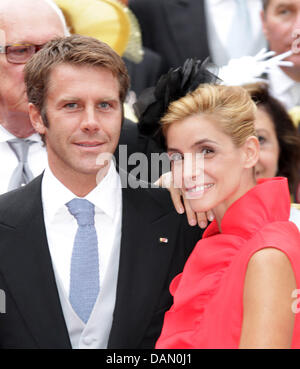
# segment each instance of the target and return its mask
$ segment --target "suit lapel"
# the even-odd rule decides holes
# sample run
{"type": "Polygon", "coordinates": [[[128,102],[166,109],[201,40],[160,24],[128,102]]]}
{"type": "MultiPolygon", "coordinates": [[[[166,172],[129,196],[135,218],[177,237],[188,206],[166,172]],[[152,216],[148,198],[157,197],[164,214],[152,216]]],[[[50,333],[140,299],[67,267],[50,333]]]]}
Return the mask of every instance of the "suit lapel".
{"type": "Polygon", "coordinates": [[[204,58],[209,56],[209,51],[207,37],[207,32],[205,18],[204,0],[165,0],[163,3],[166,22],[175,42],[173,44],[177,49],[181,61],[185,60],[187,54],[191,57],[199,57],[204,58]],[[189,22],[199,26],[193,27],[187,26],[186,22],[189,22]],[[183,11],[187,16],[181,16],[183,11]]]}
{"type": "Polygon", "coordinates": [[[151,212],[155,206],[150,198],[145,201],[147,197],[145,193],[141,194],[140,190],[123,189],[123,213],[121,247],[117,292],[113,323],[108,348],[122,348],[125,344],[127,348],[136,348],[142,338],[157,305],[160,293],[168,272],[168,263],[170,263],[174,248],[176,232],[170,227],[170,212],[155,212],[151,212]],[[168,238],[168,244],[158,242],[160,237],[168,238]],[[163,228],[164,234],[160,233],[163,228]]]}
{"type": "MultiPolygon", "coordinates": [[[[45,348],[71,348],[70,342],[61,307],[52,266],[46,235],[41,198],[41,175],[23,189],[16,192],[14,200],[19,206],[19,211],[15,219],[11,221],[6,217],[4,222],[8,222],[16,229],[4,231],[10,235],[1,241],[0,271],[3,275],[8,288],[31,332],[36,341],[38,347],[45,348]]],[[[4,226],[0,222],[0,231],[2,235],[4,226]]]]}

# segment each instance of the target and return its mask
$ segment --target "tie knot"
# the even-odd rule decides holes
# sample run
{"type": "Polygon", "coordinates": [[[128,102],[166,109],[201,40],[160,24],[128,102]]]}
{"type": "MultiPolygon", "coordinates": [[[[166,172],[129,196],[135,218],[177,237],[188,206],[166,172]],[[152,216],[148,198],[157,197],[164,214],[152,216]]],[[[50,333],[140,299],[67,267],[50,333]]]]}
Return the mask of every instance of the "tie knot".
{"type": "Polygon", "coordinates": [[[21,162],[26,163],[27,161],[29,146],[35,141],[21,139],[15,138],[17,139],[12,139],[8,141],[7,142],[10,147],[14,152],[16,155],[19,162],[21,162]]]}
{"type": "Polygon", "coordinates": [[[70,213],[75,217],[79,226],[92,225],[94,224],[94,205],[90,202],[88,200],[84,199],[75,198],[66,204],[70,213]]]}

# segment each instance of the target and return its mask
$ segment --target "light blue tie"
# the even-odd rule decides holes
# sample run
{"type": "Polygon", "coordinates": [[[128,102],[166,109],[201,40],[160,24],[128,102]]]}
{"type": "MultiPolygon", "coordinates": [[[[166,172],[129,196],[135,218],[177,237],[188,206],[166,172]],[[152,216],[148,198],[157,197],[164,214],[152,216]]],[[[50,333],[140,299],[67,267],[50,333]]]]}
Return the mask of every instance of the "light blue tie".
{"type": "Polygon", "coordinates": [[[235,0],[235,7],[236,9],[233,18],[230,30],[228,35],[227,46],[229,53],[229,58],[237,58],[249,55],[249,45],[251,45],[252,36],[251,23],[250,16],[247,4],[248,0],[235,0]]]}
{"type": "Polygon", "coordinates": [[[78,225],[78,229],[75,238],[72,255],[71,264],[70,292],[69,299],[74,310],[84,323],[87,323],[99,293],[99,271],[98,248],[98,243],[96,231],[94,224],[94,205],[86,199],[75,198],[66,204],[70,213],[76,218],[78,225]]]}

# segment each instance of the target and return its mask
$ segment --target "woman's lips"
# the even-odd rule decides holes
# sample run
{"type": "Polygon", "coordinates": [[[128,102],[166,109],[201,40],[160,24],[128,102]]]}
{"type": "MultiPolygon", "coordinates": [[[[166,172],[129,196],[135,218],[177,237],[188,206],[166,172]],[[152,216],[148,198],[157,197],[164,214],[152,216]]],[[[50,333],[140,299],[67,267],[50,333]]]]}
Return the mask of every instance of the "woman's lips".
{"type": "Polygon", "coordinates": [[[207,191],[215,185],[212,183],[208,183],[210,184],[207,184],[195,186],[191,188],[187,188],[185,189],[185,193],[187,197],[187,198],[191,198],[200,197],[207,191]]]}

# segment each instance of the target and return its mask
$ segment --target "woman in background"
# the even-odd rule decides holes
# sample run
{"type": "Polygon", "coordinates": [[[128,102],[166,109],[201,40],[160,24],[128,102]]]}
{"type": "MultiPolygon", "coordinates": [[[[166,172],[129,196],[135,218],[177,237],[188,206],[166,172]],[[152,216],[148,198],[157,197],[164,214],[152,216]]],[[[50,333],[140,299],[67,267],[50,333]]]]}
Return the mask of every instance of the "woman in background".
{"type": "MultiPolygon", "coordinates": [[[[257,105],[255,124],[256,133],[260,143],[260,153],[258,162],[256,166],[256,178],[265,178],[279,176],[285,176],[288,180],[292,201],[295,201],[295,196],[300,177],[300,135],[286,110],[281,103],[270,95],[267,85],[262,83],[243,85],[243,87],[250,93],[251,98],[257,105]]],[[[294,222],[300,230],[300,204],[291,204],[291,209],[290,220],[294,222]]]]}
{"type": "Polygon", "coordinates": [[[255,123],[255,127],[260,144],[260,156],[256,168],[256,174],[257,178],[265,178],[279,176],[283,176],[288,178],[290,193],[294,195],[300,178],[300,136],[289,115],[281,103],[270,95],[268,91],[267,85],[260,83],[255,84],[250,84],[242,86],[249,92],[252,99],[257,105],[257,109],[255,123]]]}

